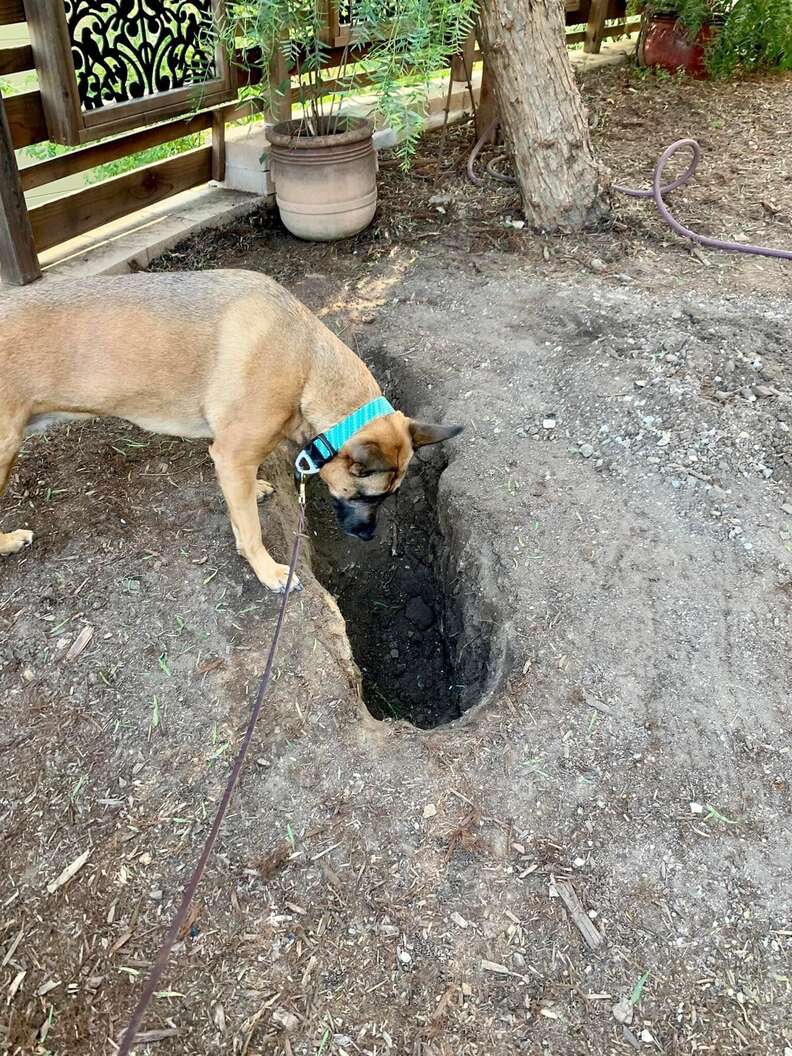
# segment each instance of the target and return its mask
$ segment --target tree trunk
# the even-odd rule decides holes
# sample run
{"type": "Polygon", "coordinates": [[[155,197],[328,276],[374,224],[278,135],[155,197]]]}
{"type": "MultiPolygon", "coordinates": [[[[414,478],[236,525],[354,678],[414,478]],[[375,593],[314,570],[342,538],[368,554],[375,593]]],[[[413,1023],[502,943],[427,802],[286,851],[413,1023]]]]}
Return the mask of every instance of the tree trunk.
{"type": "Polygon", "coordinates": [[[562,231],[594,226],[609,213],[608,172],[594,157],[585,110],[574,77],[566,48],[563,0],[480,0],[480,35],[485,63],[489,66],[505,138],[512,151],[526,220],[535,230],[562,231]]]}

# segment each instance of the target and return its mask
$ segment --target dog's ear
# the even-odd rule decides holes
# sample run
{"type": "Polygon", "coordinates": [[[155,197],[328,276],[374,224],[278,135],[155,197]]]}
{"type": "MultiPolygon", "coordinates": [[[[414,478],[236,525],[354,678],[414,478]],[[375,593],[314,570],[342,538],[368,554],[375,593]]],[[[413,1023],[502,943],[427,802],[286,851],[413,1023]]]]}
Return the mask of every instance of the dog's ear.
{"type": "Polygon", "coordinates": [[[456,436],[463,431],[464,425],[445,425],[424,423],[410,420],[409,428],[414,448],[437,443],[456,436]]]}
{"type": "Polygon", "coordinates": [[[352,475],[358,477],[377,472],[392,472],[394,468],[387,459],[378,444],[373,441],[363,441],[350,446],[347,452],[350,461],[349,470],[352,475]]]}

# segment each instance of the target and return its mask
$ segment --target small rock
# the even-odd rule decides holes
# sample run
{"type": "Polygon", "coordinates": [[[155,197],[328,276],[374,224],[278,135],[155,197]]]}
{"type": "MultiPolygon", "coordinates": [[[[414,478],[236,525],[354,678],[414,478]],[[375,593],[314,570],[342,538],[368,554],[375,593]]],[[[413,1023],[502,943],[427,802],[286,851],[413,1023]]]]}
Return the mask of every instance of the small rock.
{"type": "Polygon", "coordinates": [[[428,803],[424,806],[422,815],[424,819],[429,819],[437,815],[437,806],[433,803],[428,803]]]}
{"type": "Polygon", "coordinates": [[[506,225],[518,230],[522,230],[525,226],[525,221],[521,220],[507,220],[506,225]]]}
{"type": "Polygon", "coordinates": [[[692,813],[700,815],[704,813],[704,807],[700,804],[696,802],[690,802],[690,809],[692,813]]]}
{"type": "Polygon", "coordinates": [[[753,393],[758,397],[768,398],[779,394],[777,390],[771,386],[767,386],[759,384],[755,384],[752,388],[753,393]]]}
{"type": "Polygon", "coordinates": [[[397,957],[400,963],[404,965],[409,965],[412,960],[411,956],[409,952],[405,950],[399,950],[397,953],[397,957]]]}
{"type": "Polygon", "coordinates": [[[641,1032],[640,1039],[643,1043],[650,1044],[654,1043],[654,1037],[648,1029],[644,1028],[641,1032]]]}
{"type": "Polygon", "coordinates": [[[556,419],[553,417],[549,417],[542,420],[542,428],[548,430],[554,429],[556,426],[556,419]]]}
{"type": "Polygon", "coordinates": [[[632,1022],[634,1011],[633,1006],[627,999],[623,999],[612,1007],[612,1013],[615,1020],[619,1023],[624,1025],[628,1025],[632,1022]]]}
{"type": "Polygon", "coordinates": [[[792,515],[792,504],[784,503],[781,507],[782,511],[789,515],[792,515]]]}
{"type": "Polygon", "coordinates": [[[272,1021],[278,1026],[287,1033],[291,1033],[295,1031],[299,1025],[299,1020],[294,1014],[283,1008],[277,1008],[272,1015],[272,1021]]]}
{"type": "Polygon", "coordinates": [[[590,264],[591,270],[600,273],[604,272],[607,268],[606,263],[600,258],[596,257],[591,260],[590,264]]]}
{"type": "Polygon", "coordinates": [[[468,927],[468,922],[457,912],[455,911],[451,913],[451,920],[461,928],[464,929],[468,927]]]}
{"type": "Polygon", "coordinates": [[[594,453],[594,449],[592,445],[588,443],[585,443],[580,446],[579,451],[583,458],[587,459],[591,457],[594,453]]]}
{"type": "Polygon", "coordinates": [[[446,208],[452,204],[452,199],[449,195],[439,194],[431,197],[429,200],[429,205],[446,208]]]}

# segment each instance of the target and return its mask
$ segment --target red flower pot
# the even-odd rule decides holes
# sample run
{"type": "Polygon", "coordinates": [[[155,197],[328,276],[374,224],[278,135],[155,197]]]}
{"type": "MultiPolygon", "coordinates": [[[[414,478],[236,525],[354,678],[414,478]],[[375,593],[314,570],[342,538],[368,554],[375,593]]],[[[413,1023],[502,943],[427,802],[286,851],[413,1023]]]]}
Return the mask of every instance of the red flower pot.
{"type": "Polygon", "coordinates": [[[670,14],[653,14],[646,16],[641,37],[639,60],[643,66],[658,67],[672,73],[682,70],[694,78],[703,79],[709,77],[704,61],[704,55],[706,46],[716,33],[717,27],[711,24],[703,25],[695,38],[691,40],[686,29],[680,24],[675,16],[670,14]]]}

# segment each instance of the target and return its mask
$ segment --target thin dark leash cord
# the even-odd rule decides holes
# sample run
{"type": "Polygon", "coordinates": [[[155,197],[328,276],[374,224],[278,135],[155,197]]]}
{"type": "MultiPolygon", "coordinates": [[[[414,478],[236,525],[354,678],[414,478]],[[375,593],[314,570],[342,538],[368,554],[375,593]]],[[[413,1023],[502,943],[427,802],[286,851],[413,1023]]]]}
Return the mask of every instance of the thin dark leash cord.
{"type": "Polygon", "coordinates": [[[178,910],[167,932],[134,1012],[121,1040],[117,1056],[129,1056],[149,1004],[156,991],[172,950],[186,921],[190,907],[211,855],[240,776],[252,739],[270,681],[277,647],[281,633],[299,555],[305,520],[304,491],[301,486],[299,513],[285,587],[264,671],[261,677],[244,736],[206,841],[188,882],[184,889],[178,910]]]}
{"type": "MultiPolygon", "coordinates": [[[[672,214],[665,202],[663,196],[687,184],[695,173],[701,158],[701,147],[695,139],[687,138],[672,143],[660,156],[654,170],[651,190],[643,190],[613,183],[612,190],[637,199],[652,199],[662,219],[679,235],[706,247],[725,251],[759,255],[785,260],[792,260],[792,251],[724,240],[698,234],[678,221],[672,214]],[[671,157],[682,149],[690,149],[692,157],[687,169],[678,177],[667,184],[662,183],[663,172],[671,157]]],[[[476,143],[468,158],[467,173],[470,180],[475,186],[482,186],[484,181],[475,172],[475,161],[483,146],[494,130],[497,123],[497,118],[485,130],[476,143]]],[[[488,173],[503,182],[515,182],[512,178],[494,171],[492,167],[497,158],[491,160],[486,167],[488,173]]]]}

